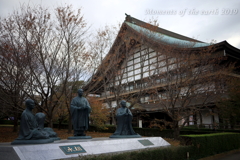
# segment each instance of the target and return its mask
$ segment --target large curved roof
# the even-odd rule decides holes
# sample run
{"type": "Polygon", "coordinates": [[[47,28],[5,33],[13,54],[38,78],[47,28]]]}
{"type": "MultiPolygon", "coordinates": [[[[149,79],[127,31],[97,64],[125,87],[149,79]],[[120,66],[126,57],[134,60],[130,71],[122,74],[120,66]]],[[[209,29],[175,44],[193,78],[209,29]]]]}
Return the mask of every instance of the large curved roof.
{"type": "MultiPolygon", "coordinates": [[[[240,58],[240,50],[237,48],[231,45],[226,41],[224,41],[214,44],[212,44],[204,42],[175,33],[165,29],[151,25],[151,24],[144,22],[132,17],[129,15],[127,15],[125,20],[119,32],[117,37],[114,42],[106,57],[104,58],[103,63],[106,62],[106,65],[109,59],[109,57],[114,56],[118,53],[119,49],[118,47],[124,36],[122,38],[122,31],[126,33],[127,34],[131,34],[131,32],[135,32],[138,34],[133,34],[134,36],[137,35],[143,35],[145,41],[152,40],[149,44],[154,46],[151,42],[155,41],[157,45],[160,44],[165,44],[171,46],[176,46],[180,48],[186,48],[192,50],[198,50],[206,48],[211,45],[212,45],[218,49],[215,51],[220,51],[222,52],[218,52],[224,56],[230,56],[234,58],[239,60],[240,58]],[[125,30],[129,30],[129,32],[125,32],[125,30]]],[[[106,66],[102,65],[104,66],[104,75],[100,77],[100,72],[98,71],[102,69],[100,66],[95,74],[94,73],[93,79],[90,78],[88,83],[84,86],[84,90],[88,90],[88,93],[96,88],[101,88],[102,87],[101,83],[102,79],[107,73],[107,71],[111,66],[107,69],[105,68],[106,66]]],[[[95,90],[95,93],[101,93],[100,89],[99,90],[95,90]]]]}
{"type": "Polygon", "coordinates": [[[126,24],[134,30],[140,33],[148,38],[149,38],[157,42],[166,44],[171,45],[175,45],[179,47],[187,48],[191,48],[204,47],[211,45],[210,43],[201,42],[197,41],[197,42],[195,41],[185,40],[174,37],[161,33],[157,32],[157,31],[145,28],[141,26],[137,25],[134,24],[129,22],[125,22],[126,24]]]}

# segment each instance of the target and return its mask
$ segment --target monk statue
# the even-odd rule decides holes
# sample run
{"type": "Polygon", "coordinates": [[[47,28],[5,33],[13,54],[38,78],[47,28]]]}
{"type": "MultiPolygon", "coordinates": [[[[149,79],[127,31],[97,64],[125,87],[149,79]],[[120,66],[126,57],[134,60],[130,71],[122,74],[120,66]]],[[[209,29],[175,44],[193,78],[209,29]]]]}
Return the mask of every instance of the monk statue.
{"type": "Polygon", "coordinates": [[[44,113],[40,112],[35,115],[38,125],[38,128],[45,132],[50,136],[48,137],[54,140],[61,140],[59,139],[61,138],[57,137],[57,133],[53,131],[55,130],[51,129],[53,128],[47,127],[44,128],[44,124],[46,116],[44,113]]]}
{"type": "Polygon", "coordinates": [[[120,102],[121,108],[118,108],[116,112],[117,126],[117,128],[113,135],[110,136],[110,138],[135,138],[142,137],[139,134],[135,133],[132,127],[132,118],[133,116],[131,112],[126,106],[126,102],[127,101],[123,100],[120,102]]]}
{"type": "Polygon", "coordinates": [[[29,99],[25,101],[26,108],[23,112],[21,116],[20,129],[18,138],[11,143],[14,144],[34,144],[45,143],[49,143],[53,142],[53,140],[49,138],[49,134],[39,127],[37,120],[35,116],[32,112],[33,108],[34,110],[35,105],[34,101],[30,99],[29,99]]]}
{"type": "Polygon", "coordinates": [[[72,119],[73,126],[74,132],[74,137],[68,137],[68,139],[76,139],[87,138],[91,138],[91,136],[86,136],[85,131],[88,130],[89,124],[89,117],[91,110],[91,108],[87,99],[83,97],[83,91],[84,90],[80,89],[78,91],[78,96],[72,99],[70,107],[70,111],[72,119]]]}

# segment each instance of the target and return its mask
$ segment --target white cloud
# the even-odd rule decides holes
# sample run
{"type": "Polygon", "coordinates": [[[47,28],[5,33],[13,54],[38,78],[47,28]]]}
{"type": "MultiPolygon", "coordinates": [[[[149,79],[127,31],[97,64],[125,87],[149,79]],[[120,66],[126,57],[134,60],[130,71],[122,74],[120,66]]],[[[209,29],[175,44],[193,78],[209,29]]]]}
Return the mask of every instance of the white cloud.
{"type": "Polygon", "coordinates": [[[227,39],[228,43],[229,43],[234,46],[240,46],[240,40],[239,35],[235,35],[227,39]]]}
{"type": "Polygon", "coordinates": [[[75,9],[82,7],[85,18],[90,25],[92,25],[92,29],[95,30],[101,26],[108,24],[112,25],[118,22],[123,22],[125,18],[125,13],[129,14],[134,17],[141,20],[147,21],[153,17],[158,18],[160,27],[183,35],[196,38],[202,41],[210,42],[213,38],[219,42],[225,40],[226,40],[234,46],[240,49],[240,35],[239,31],[240,25],[240,0],[234,0],[223,1],[215,0],[186,0],[176,1],[154,0],[89,0],[87,1],[79,0],[19,0],[0,0],[0,16],[6,16],[8,12],[12,12],[14,8],[18,7],[20,3],[28,3],[31,5],[41,4],[51,8],[61,5],[68,4],[72,4],[75,9]],[[152,9],[157,11],[172,10],[176,11],[177,15],[146,15],[146,9],[152,9]],[[228,10],[231,12],[238,10],[238,13],[234,15],[226,14],[228,10]],[[195,15],[190,15],[190,11],[194,9],[199,13],[195,15]],[[217,8],[219,13],[214,15],[210,11],[216,11],[217,8]],[[183,17],[178,14],[184,11],[185,9],[186,11],[183,17]],[[204,10],[209,15],[201,15],[204,10]],[[221,14],[225,13],[225,15],[221,14]]]}

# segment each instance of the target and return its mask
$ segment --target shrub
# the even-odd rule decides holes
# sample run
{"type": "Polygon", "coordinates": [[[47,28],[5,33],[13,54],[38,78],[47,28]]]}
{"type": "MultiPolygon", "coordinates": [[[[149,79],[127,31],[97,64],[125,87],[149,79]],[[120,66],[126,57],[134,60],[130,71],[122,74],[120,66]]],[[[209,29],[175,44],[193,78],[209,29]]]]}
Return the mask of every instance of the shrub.
{"type": "Polygon", "coordinates": [[[181,144],[184,145],[190,145],[195,146],[193,147],[197,149],[195,150],[203,155],[201,156],[207,156],[216,154],[232,150],[240,148],[240,134],[238,133],[214,133],[214,134],[194,135],[182,135],[181,138],[181,144]]]}
{"type": "Polygon", "coordinates": [[[84,160],[127,160],[160,160],[158,159],[165,160],[183,160],[187,159],[187,152],[194,150],[192,146],[181,146],[177,147],[164,147],[148,149],[130,152],[119,153],[113,154],[104,154],[96,156],[97,155],[83,156],[79,157],[79,159],[84,160]]]}

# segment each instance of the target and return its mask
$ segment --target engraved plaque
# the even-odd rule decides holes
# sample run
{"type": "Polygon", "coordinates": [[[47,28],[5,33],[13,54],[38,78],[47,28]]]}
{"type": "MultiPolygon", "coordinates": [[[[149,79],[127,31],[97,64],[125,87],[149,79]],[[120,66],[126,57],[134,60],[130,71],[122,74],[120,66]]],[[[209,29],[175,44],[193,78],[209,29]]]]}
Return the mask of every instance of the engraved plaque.
{"type": "Polygon", "coordinates": [[[138,140],[141,144],[145,146],[154,145],[152,142],[146,139],[144,140],[138,140]]]}
{"type": "Polygon", "coordinates": [[[71,154],[86,153],[86,151],[81,147],[83,146],[77,145],[70,145],[66,146],[59,146],[62,151],[67,155],[71,154]]]}

